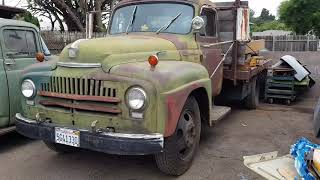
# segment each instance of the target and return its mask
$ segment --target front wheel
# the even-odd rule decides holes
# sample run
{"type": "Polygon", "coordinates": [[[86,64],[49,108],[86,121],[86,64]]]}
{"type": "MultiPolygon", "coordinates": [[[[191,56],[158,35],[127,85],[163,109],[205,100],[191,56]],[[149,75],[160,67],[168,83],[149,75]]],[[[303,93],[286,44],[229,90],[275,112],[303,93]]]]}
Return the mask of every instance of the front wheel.
{"type": "Polygon", "coordinates": [[[191,96],[187,100],[185,104],[179,119],[177,127],[173,135],[165,139],[164,146],[164,151],[156,155],[155,156],[156,163],[159,169],[163,172],[169,175],[178,176],[184,174],[188,170],[191,165],[196,152],[199,145],[201,130],[201,120],[199,107],[197,102],[195,98],[191,96]]]}

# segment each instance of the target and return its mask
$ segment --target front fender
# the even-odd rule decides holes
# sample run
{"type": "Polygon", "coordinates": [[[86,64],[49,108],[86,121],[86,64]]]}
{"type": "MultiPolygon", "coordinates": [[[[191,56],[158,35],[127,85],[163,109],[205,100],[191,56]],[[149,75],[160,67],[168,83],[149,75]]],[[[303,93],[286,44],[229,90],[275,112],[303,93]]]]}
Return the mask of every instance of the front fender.
{"type": "Polygon", "coordinates": [[[157,90],[157,102],[150,102],[153,103],[157,103],[157,107],[156,118],[158,131],[163,133],[165,137],[171,136],[174,132],[182,109],[189,95],[195,90],[203,87],[207,93],[209,103],[211,106],[211,82],[207,70],[201,65],[196,63],[180,61],[160,61],[158,65],[153,70],[147,62],[141,62],[118,65],[111,69],[110,73],[115,75],[124,76],[145,80],[151,82],[157,90]]]}

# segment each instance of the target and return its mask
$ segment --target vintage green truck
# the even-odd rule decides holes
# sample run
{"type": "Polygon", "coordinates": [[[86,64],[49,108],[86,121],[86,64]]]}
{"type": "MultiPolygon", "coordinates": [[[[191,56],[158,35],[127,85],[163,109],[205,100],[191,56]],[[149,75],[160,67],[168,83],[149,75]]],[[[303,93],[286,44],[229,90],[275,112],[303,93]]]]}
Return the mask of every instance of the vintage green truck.
{"type": "Polygon", "coordinates": [[[43,140],[48,147],[58,152],[74,152],[78,147],[117,155],[143,155],[154,154],[156,163],[160,170],[168,174],[177,176],[187,171],[191,164],[198,146],[202,129],[213,126],[217,120],[221,119],[230,111],[230,107],[214,106],[213,99],[217,98],[223,101],[228,99],[243,101],[248,108],[253,109],[258,105],[259,99],[260,84],[263,80],[269,61],[258,56],[259,49],[263,48],[263,42],[249,41],[249,13],[248,2],[233,2],[215,3],[204,0],[122,0],[113,11],[107,37],[95,39],[81,39],[65,47],[58,60],[34,65],[25,70],[21,84],[24,97],[22,111],[16,115],[18,132],[28,137],[43,140]]]}
{"type": "Polygon", "coordinates": [[[21,86],[20,81],[23,69],[29,65],[37,63],[36,55],[41,56],[38,52],[44,53],[48,56],[50,56],[50,53],[40,35],[37,27],[31,24],[26,22],[0,18],[0,91],[0,98],[1,102],[0,107],[0,134],[2,134],[15,130],[15,114],[21,111],[21,99],[22,97],[20,88],[21,86]]]}

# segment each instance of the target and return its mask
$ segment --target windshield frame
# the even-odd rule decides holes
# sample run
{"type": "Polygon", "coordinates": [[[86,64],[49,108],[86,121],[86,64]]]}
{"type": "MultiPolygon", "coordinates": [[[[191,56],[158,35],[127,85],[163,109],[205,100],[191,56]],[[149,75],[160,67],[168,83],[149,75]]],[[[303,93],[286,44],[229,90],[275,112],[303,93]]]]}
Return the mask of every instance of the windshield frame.
{"type": "MultiPolygon", "coordinates": [[[[114,16],[116,11],[121,8],[128,6],[132,6],[136,5],[138,6],[142,4],[158,4],[162,3],[171,4],[182,4],[190,6],[193,10],[193,18],[195,17],[196,11],[194,4],[190,2],[182,2],[178,1],[174,2],[164,1],[148,1],[144,2],[138,1],[140,2],[135,2],[125,3],[116,7],[112,12],[112,17],[111,15],[110,23],[108,27],[108,34],[111,35],[128,34],[124,32],[119,33],[115,33],[111,34],[111,29],[113,21],[114,16]]],[[[162,32],[159,34],[164,33],[172,34],[183,35],[187,35],[191,33],[192,33],[192,26],[189,31],[190,32],[185,33],[181,33],[167,32],[162,32]]],[[[129,34],[132,33],[153,33],[157,35],[159,35],[155,32],[149,31],[144,32],[143,31],[139,32],[129,32],[129,34]]]]}

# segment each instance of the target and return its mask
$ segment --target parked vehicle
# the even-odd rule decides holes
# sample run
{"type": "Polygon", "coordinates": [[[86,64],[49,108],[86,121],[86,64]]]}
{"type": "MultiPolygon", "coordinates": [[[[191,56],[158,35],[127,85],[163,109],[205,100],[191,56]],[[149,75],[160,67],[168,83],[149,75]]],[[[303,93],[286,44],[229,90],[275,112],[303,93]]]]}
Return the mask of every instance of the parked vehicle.
{"type": "Polygon", "coordinates": [[[22,80],[23,110],[16,115],[18,132],[28,137],[43,140],[48,147],[58,152],[72,152],[78,147],[107,153],[123,155],[141,155],[154,154],[157,165],[161,171],[171,175],[180,175],[187,171],[191,164],[199,144],[201,129],[206,126],[211,127],[230,111],[230,107],[213,106],[212,99],[220,95],[224,99],[236,99],[244,102],[249,109],[257,107],[259,100],[259,83],[264,84],[263,77],[269,61],[257,56],[259,49],[263,49],[263,41],[249,41],[249,13],[248,2],[215,3],[203,0],[173,0],[169,1],[137,0],[125,0],[120,2],[112,13],[109,34],[106,38],[77,40],[63,50],[57,63],[50,62],[39,64],[25,72],[22,80]]]}
{"type": "Polygon", "coordinates": [[[24,68],[30,65],[38,62],[36,56],[41,60],[44,58],[42,53],[46,53],[46,56],[50,56],[50,53],[46,47],[45,44],[40,36],[38,28],[30,23],[8,19],[0,19],[0,63],[0,95],[1,99],[0,110],[0,134],[9,132],[15,129],[15,115],[17,112],[21,112],[21,97],[20,85],[21,73],[24,68]]]}

